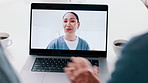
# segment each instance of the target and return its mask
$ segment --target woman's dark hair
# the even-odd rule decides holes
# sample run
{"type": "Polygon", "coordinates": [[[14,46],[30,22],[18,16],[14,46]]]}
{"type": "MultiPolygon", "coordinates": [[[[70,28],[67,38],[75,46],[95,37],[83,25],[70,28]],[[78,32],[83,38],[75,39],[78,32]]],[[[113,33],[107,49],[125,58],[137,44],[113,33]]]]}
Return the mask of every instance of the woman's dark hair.
{"type": "Polygon", "coordinates": [[[75,15],[76,18],[79,23],[79,18],[77,14],[73,12],[67,12],[63,17],[64,19],[64,16],[68,13],[73,13],[71,14],[75,15]]]}

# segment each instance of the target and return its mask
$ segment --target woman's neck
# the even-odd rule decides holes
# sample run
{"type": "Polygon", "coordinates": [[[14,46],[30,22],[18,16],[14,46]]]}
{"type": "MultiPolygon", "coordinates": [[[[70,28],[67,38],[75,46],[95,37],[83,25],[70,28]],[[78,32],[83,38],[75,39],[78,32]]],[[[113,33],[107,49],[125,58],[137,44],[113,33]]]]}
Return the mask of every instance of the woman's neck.
{"type": "Polygon", "coordinates": [[[64,39],[70,41],[75,41],[77,37],[76,35],[64,35],[64,39]]]}

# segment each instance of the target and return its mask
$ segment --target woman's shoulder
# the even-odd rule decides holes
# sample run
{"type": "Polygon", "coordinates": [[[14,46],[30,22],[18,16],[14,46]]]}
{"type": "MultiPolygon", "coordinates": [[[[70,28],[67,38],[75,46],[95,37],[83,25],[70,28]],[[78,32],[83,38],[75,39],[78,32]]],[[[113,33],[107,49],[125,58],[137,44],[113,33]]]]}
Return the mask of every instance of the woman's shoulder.
{"type": "Polygon", "coordinates": [[[52,49],[56,47],[60,44],[62,44],[63,40],[63,37],[61,36],[53,40],[48,44],[47,49],[52,49]]]}
{"type": "Polygon", "coordinates": [[[57,42],[63,40],[63,36],[59,36],[61,37],[56,38],[53,40],[51,41],[53,42],[57,42]]]}
{"type": "Polygon", "coordinates": [[[87,41],[79,37],[78,37],[80,42],[88,44],[87,41]]]}

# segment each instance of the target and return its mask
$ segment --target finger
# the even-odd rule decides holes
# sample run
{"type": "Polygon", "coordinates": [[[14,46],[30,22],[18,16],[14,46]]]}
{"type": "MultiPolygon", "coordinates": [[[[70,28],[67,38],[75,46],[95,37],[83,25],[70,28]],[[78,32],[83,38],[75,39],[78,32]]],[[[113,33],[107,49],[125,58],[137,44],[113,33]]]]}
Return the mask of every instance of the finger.
{"type": "Polygon", "coordinates": [[[81,65],[80,63],[84,60],[82,60],[78,57],[71,57],[71,60],[73,64],[74,64],[76,68],[81,68],[80,64],[81,65]]]}
{"type": "Polygon", "coordinates": [[[79,61],[78,57],[71,57],[70,59],[73,61],[71,62],[78,63],[79,61]]]}
{"type": "Polygon", "coordinates": [[[69,77],[71,74],[71,69],[70,71],[68,67],[66,67],[65,66],[64,71],[69,77]]]}
{"type": "Polygon", "coordinates": [[[77,65],[75,63],[71,62],[70,61],[67,65],[67,66],[70,70],[70,67],[72,69],[76,69],[77,67],[77,65]]]}
{"type": "Polygon", "coordinates": [[[92,66],[95,72],[98,73],[99,73],[100,68],[96,66],[92,66]]]}
{"type": "Polygon", "coordinates": [[[70,71],[70,73],[73,77],[77,76],[75,74],[79,73],[79,68],[76,66],[78,65],[72,62],[69,63],[67,65],[66,69],[69,73],[70,71]]]}
{"type": "Polygon", "coordinates": [[[100,68],[96,66],[92,66],[94,71],[94,73],[97,77],[98,76],[100,68]]]}
{"type": "Polygon", "coordinates": [[[67,66],[66,68],[65,66],[64,71],[67,75],[70,80],[73,81],[74,79],[73,73],[71,71],[67,66]]]}
{"type": "Polygon", "coordinates": [[[90,64],[90,63],[87,59],[80,57],[71,57],[72,62],[77,64],[78,68],[85,67],[85,66],[89,66],[90,64]]]}

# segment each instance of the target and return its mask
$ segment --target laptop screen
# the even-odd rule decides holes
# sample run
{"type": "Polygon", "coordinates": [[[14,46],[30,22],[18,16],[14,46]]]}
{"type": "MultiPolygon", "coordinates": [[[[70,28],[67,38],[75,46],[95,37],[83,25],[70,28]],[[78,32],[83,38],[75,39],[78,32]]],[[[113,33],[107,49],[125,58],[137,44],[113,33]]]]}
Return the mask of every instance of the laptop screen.
{"type": "Polygon", "coordinates": [[[31,6],[31,26],[30,24],[31,29],[29,30],[31,30],[30,35],[31,33],[30,40],[30,54],[44,55],[65,56],[80,56],[99,57],[106,57],[107,45],[107,30],[108,24],[107,26],[108,20],[108,7],[107,5],[87,4],[73,4],[43,3],[32,3],[31,6]]]}

